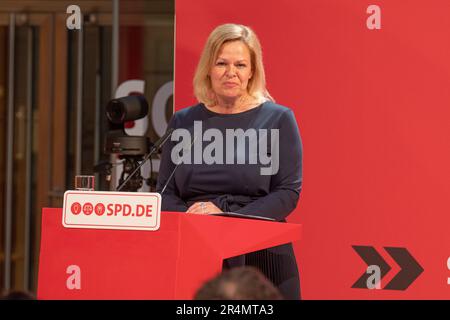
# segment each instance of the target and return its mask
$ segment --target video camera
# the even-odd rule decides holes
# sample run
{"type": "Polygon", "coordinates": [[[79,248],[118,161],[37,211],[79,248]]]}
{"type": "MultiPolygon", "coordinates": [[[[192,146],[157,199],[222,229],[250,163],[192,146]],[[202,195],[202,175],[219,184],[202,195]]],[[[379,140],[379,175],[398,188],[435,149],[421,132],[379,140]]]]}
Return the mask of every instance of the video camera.
{"type": "MultiPolygon", "coordinates": [[[[107,154],[117,154],[119,159],[123,159],[123,169],[119,181],[119,187],[137,168],[138,170],[126,183],[121,190],[135,192],[142,187],[144,178],[141,176],[140,163],[149,152],[152,145],[149,138],[145,136],[131,136],[126,134],[125,129],[125,123],[143,118],[147,115],[149,107],[145,97],[141,95],[133,95],[111,100],[106,107],[106,115],[108,119],[108,131],[105,138],[104,151],[107,154]]],[[[113,165],[109,162],[104,162],[96,165],[94,169],[97,172],[105,172],[107,176],[111,176],[111,169],[113,165]]],[[[146,184],[151,185],[150,179],[146,179],[146,184]]]]}

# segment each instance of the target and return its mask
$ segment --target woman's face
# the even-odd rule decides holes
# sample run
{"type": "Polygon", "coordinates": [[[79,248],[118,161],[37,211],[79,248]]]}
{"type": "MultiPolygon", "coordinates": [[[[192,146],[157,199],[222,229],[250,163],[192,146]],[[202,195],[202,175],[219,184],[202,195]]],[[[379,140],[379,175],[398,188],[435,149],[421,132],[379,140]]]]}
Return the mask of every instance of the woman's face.
{"type": "Polygon", "coordinates": [[[211,81],[212,90],[216,95],[219,100],[234,100],[247,94],[247,87],[249,80],[252,76],[250,51],[246,45],[241,41],[232,41],[224,43],[219,51],[217,58],[213,63],[209,74],[211,81]]]}

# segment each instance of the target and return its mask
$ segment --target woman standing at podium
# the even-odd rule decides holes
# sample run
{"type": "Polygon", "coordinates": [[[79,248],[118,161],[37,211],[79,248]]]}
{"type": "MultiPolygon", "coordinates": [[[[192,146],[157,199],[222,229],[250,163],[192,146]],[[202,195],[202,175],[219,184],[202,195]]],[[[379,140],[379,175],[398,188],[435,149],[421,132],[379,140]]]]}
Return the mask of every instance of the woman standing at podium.
{"type": "MultiPolygon", "coordinates": [[[[204,214],[228,212],[268,217],[282,222],[296,208],[302,184],[302,145],[294,113],[289,108],[276,104],[266,89],[261,47],[256,35],[249,27],[235,24],[226,24],[217,27],[210,35],[201,56],[194,78],[194,92],[199,103],[175,113],[169,123],[169,128],[175,129],[171,139],[163,148],[157,188],[162,195],[162,210],[175,211],[204,214]],[[193,141],[182,152],[177,143],[182,135],[177,129],[184,129],[183,134],[189,132],[193,141]],[[214,140],[214,147],[224,146],[210,151],[214,140]],[[244,144],[235,141],[243,137],[244,144]]],[[[286,244],[228,259],[224,263],[225,268],[246,265],[257,266],[278,288],[286,299],[300,299],[299,275],[292,245],[286,244]]]]}

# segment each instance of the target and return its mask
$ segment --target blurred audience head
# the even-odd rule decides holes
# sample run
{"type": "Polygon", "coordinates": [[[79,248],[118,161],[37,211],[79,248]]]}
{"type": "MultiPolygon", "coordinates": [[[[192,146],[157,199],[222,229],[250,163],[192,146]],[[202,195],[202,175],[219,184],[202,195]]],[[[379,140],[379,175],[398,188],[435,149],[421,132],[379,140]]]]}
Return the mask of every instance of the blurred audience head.
{"type": "Polygon", "coordinates": [[[13,291],[7,292],[0,296],[0,300],[35,300],[35,296],[30,293],[26,291],[14,290],[13,291]]]}
{"type": "Polygon", "coordinates": [[[197,300],[282,300],[283,298],[281,294],[271,281],[266,278],[259,270],[253,267],[246,266],[244,267],[238,267],[223,272],[214,278],[206,282],[196,293],[194,299],[197,300]]]}

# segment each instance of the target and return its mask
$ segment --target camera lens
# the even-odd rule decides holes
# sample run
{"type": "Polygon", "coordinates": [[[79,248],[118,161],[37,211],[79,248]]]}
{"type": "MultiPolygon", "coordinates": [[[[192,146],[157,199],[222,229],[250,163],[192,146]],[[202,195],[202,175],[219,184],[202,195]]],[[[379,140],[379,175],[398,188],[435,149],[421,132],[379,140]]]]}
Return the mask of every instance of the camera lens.
{"type": "Polygon", "coordinates": [[[106,113],[108,118],[112,123],[116,124],[120,124],[126,121],[131,121],[135,120],[140,119],[146,116],[148,112],[148,104],[145,98],[141,95],[134,96],[129,96],[111,100],[106,108],[106,113]]]}
{"type": "Polygon", "coordinates": [[[119,124],[123,122],[125,118],[126,114],[126,111],[123,105],[123,104],[116,100],[112,100],[107,106],[107,108],[106,113],[109,120],[113,123],[119,124]]]}

